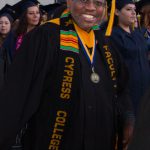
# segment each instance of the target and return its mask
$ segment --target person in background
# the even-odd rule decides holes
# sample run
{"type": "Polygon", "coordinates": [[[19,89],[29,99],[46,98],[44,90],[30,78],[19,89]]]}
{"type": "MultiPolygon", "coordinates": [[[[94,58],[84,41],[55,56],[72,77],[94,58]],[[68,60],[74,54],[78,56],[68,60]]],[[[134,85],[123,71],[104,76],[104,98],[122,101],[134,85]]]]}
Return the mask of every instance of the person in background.
{"type": "Polygon", "coordinates": [[[67,8],[67,4],[66,3],[62,3],[61,5],[56,8],[53,12],[52,11],[50,17],[51,19],[58,18],[60,15],[61,17],[61,15],[66,8],[67,8]]]}
{"type": "Polygon", "coordinates": [[[2,45],[6,37],[10,31],[13,25],[13,23],[15,19],[15,13],[11,6],[7,4],[0,10],[0,47],[2,47],[2,45]]]}
{"type": "Polygon", "coordinates": [[[48,14],[45,10],[41,9],[40,9],[42,17],[41,20],[41,24],[44,24],[47,20],[48,22],[48,14]]]}
{"type": "MultiPolygon", "coordinates": [[[[99,29],[99,20],[103,19],[106,4],[106,0],[67,0],[67,9],[63,11],[59,17],[49,21],[45,24],[37,28],[26,35],[12,64],[9,69],[5,86],[0,94],[0,127],[0,149],[7,150],[15,141],[16,135],[25,124],[28,123],[28,127],[23,138],[23,144],[24,150],[52,150],[56,149],[65,150],[111,150],[115,149],[117,133],[118,119],[118,114],[124,119],[124,132],[123,139],[126,145],[128,144],[132,134],[134,119],[133,112],[126,85],[127,81],[127,73],[123,62],[115,46],[109,39],[112,20],[110,20],[105,38],[99,29]]],[[[112,5],[114,9],[114,0],[113,0],[112,5]]]]}
{"type": "Polygon", "coordinates": [[[10,31],[11,29],[11,25],[13,21],[13,19],[10,15],[5,13],[6,14],[1,14],[0,17],[0,47],[1,47],[6,37],[10,31]]]}
{"type": "MultiPolygon", "coordinates": [[[[22,14],[19,19],[19,21],[16,27],[15,26],[15,30],[12,30],[6,38],[3,44],[3,51],[5,51],[7,55],[7,60],[3,58],[3,68],[1,68],[3,73],[2,80],[4,82],[1,82],[2,86],[1,87],[2,89],[5,83],[6,79],[5,79],[7,74],[6,69],[8,70],[8,66],[12,63],[12,60],[14,56],[17,53],[20,46],[21,45],[25,35],[39,25],[40,25],[40,14],[38,6],[34,3],[30,1],[27,1],[20,4],[23,4],[19,7],[21,7],[22,14]],[[9,64],[8,61],[8,57],[9,59],[9,64]]],[[[21,141],[23,135],[26,128],[26,125],[25,127],[21,129],[20,134],[19,132],[16,136],[16,140],[13,144],[11,148],[11,150],[21,150],[23,149],[21,141]]]]}
{"type": "Polygon", "coordinates": [[[148,62],[147,58],[148,48],[146,44],[145,40],[139,30],[132,30],[131,27],[134,22],[135,22],[136,12],[136,8],[134,2],[131,0],[117,0],[116,5],[116,13],[115,11],[117,21],[116,24],[113,29],[113,33],[111,37],[112,41],[116,44],[122,57],[125,62],[128,69],[129,75],[129,83],[128,83],[130,95],[133,105],[135,113],[135,115],[137,115],[137,111],[142,97],[147,89],[150,85],[150,71],[148,62]]]}
{"type": "Polygon", "coordinates": [[[15,30],[11,32],[10,33],[5,41],[4,46],[4,47],[9,53],[11,60],[11,62],[18,51],[19,48],[23,40],[25,35],[36,27],[40,25],[41,17],[40,11],[38,5],[29,0],[27,1],[22,1],[19,6],[16,6],[21,8],[21,16],[19,18],[19,22],[15,30]]]}
{"type": "Polygon", "coordinates": [[[11,29],[14,19],[12,14],[12,10],[9,7],[9,5],[7,5],[1,9],[0,12],[0,90],[4,82],[4,78],[6,73],[8,64],[10,63],[10,59],[8,54],[3,47],[4,40],[5,40],[11,29]]]}
{"type": "MultiPolygon", "coordinates": [[[[44,13],[45,15],[46,13],[47,18],[46,16],[47,20],[43,20],[43,23],[53,18],[53,16],[56,10],[58,9],[63,5],[65,4],[59,3],[54,3],[52,4],[44,5],[40,5],[40,9],[44,14],[43,13],[44,16],[42,17],[45,17],[44,13]]],[[[59,16],[59,12],[57,15],[59,16]]]]}
{"type": "Polygon", "coordinates": [[[141,30],[146,40],[148,47],[149,52],[148,55],[149,65],[150,63],[150,1],[146,0],[143,0],[140,2],[141,6],[141,11],[140,9],[141,17],[141,28],[142,26],[141,30]]]}

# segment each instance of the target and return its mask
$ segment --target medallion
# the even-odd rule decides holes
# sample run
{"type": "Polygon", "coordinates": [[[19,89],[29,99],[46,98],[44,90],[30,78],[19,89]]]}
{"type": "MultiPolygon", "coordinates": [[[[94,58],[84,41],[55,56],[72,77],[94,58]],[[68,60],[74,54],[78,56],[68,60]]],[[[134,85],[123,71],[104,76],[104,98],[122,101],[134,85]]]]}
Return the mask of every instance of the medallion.
{"type": "Polygon", "coordinates": [[[99,75],[97,73],[93,72],[92,71],[91,77],[90,77],[92,82],[95,83],[99,83],[100,79],[99,75]]]}

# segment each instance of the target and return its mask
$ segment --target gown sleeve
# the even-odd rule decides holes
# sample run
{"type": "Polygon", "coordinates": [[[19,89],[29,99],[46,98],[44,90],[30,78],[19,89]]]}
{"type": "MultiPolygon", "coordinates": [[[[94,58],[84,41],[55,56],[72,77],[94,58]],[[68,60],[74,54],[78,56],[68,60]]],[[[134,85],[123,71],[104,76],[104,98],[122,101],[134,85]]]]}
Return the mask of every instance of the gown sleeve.
{"type": "Polygon", "coordinates": [[[54,56],[54,52],[56,40],[52,38],[50,43],[50,38],[54,31],[53,27],[50,28],[49,24],[40,27],[30,32],[32,33],[27,34],[21,46],[19,51],[12,64],[10,65],[6,79],[7,79],[5,84],[3,88],[0,92],[0,150],[7,150],[15,141],[16,135],[20,130],[27,122],[37,110],[39,106],[42,93],[44,89],[44,82],[46,75],[52,67],[54,56]]]}

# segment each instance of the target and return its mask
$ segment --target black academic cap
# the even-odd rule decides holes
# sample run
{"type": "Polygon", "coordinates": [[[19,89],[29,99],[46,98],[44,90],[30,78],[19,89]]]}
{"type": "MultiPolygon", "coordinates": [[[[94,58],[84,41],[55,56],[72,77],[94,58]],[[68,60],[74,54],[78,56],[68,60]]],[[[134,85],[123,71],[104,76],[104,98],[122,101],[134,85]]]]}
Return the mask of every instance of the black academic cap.
{"type": "Polygon", "coordinates": [[[129,4],[133,4],[134,3],[133,0],[116,0],[116,7],[119,11],[120,10],[126,5],[129,4]]]}
{"type": "Polygon", "coordinates": [[[34,6],[35,6],[39,3],[38,2],[37,0],[22,0],[20,1],[14,5],[13,6],[14,11],[15,10],[18,15],[18,19],[20,16],[19,15],[23,14],[27,9],[28,8],[34,6]]]}
{"type": "Polygon", "coordinates": [[[66,0],[57,0],[57,3],[64,4],[62,3],[66,3],[66,0]]]}
{"type": "Polygon", "coordinates": [[[0,18],[1,16],[5,16],[10,20],[11,24],[16,18],[16,14],[15,10],[13,10],[12,6],[11,6],[7,4],[0,10],[0,18]]]}
{"type": "Polygon", "coordinates": [[[37,5],[37,4],[32,1],[24,1],[21,6],[21,8],[22,14],[24,12],[30,7],[37,5]]]}
{"type": "Polygon", "coordinates": [[[37,0],[24,0],[26,1],[30,1],[37,5],[40,5],[40,2],[37,0]]]}
{"type": "Polygon", "coordinates": [[[40,4],[39,7],[42,14],[47,14],[47,12],[45,8],[45,6],[40,4]]]}
{"type": "Polygon", "coordinates": [[[50,19],[59,18],[64,11],[66,8],[67,10],[67,6],[65,2],[65,4],[62,3],[62,5],[54,10],[50,17],[52,18],[50,19]]]}
{"type": "Polygon", "coordinates": [[[44,5],[40,5],[40,9],[42,13],[48,12],[47,13],[49,14],[55,10],[57,8],[61,6],[61,4],[59,3],[53,3],[55,4],[44,5]]]}

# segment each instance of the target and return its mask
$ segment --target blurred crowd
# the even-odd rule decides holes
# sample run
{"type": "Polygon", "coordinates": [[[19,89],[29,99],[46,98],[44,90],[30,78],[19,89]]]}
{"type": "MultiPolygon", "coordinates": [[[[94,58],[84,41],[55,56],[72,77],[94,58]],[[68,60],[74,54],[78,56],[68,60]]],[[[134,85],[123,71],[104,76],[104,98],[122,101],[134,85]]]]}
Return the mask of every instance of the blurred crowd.
{"type": "Polygon", "coordinates": [[[51,4],[47,5],[42,5],[36,0],[22,0],[12,6],[7,4],[0,10],[0,58],[1,64],[0,62],[1,67],[0,76],[0,85],[4,84],[3,83],[4,74],[2,72],[6,73],[7,69],[7,66],[11,63],[13,58],[17,52],[21,44],[24,37],[28,32],[42,24],[48,20],[53,18],[55,14],[56,16],[59,15],[59,11],[58,13],[54,13],[56,9],[60,7],[60,12],[66,7],[64,2],[51,4]]]}

